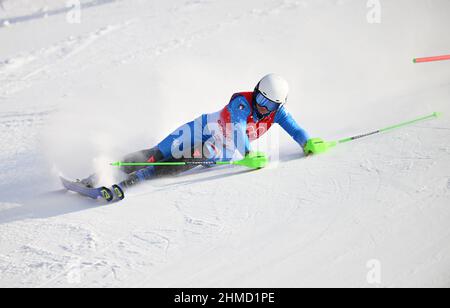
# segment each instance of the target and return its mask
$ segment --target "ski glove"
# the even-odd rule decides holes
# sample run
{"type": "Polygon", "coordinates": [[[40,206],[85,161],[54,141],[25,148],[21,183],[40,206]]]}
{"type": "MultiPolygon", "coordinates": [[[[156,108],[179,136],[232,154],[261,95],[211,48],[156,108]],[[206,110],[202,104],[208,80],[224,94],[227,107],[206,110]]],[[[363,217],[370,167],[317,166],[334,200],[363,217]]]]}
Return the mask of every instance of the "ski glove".
{"type": "Polygon", "coordinates": [[[313,138],[308,140],[304,147],[304,151],[305,155],[315,154],[319,154],[327,152],[330,148],[335,146],[337,142],[326,142],[319,138],[313,138]]]}

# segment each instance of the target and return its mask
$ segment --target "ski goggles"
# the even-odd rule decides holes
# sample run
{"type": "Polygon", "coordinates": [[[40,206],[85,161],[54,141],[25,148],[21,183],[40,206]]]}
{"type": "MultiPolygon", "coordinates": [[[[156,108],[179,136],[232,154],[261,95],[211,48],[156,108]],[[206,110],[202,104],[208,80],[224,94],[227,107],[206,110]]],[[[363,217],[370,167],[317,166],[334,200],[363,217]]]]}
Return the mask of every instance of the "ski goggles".
{"type": "Polygon", "coordinates": [[[272,112],[278,109],[281,105],[280,103],[277,103],[265,97],[262,93],[258,92],[256,96],[256,102],[259,106],[264,107],[270,112],[272,112]]]}

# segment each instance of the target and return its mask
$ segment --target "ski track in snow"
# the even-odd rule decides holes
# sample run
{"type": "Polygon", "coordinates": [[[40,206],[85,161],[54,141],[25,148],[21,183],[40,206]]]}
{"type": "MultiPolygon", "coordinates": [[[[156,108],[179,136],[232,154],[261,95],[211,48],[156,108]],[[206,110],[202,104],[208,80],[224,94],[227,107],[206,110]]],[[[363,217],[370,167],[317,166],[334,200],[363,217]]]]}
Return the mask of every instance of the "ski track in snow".
{"type": "MultiPolygon", "coordinates": [[[[32,81],[41,79],[43,75],[53,75],[52,79],[60,76],[54,76],[51,67],[59,65],[61,61],[65,61],[75,56],[104,36],[120,29],[125,25],[110,25],[97,30],[84,36],[78,37],[70,37],[66,40],[53,46],[36,51],[29,54],[21,55],[5,60],[0,63],[0,78],[1,82],[0,89],[0,96],[7,97],[28,87],[32,86],[32,81]]],[[[62,73],[67,75],[67,72],[62,73]]]]}
{"type": "MultiPolygon", "coordinates": [[[[102,57],[95,55],[82,57],[90,59],[89,63],[74,61],[68,63],[69,67],[60,73],[56,70],[51,70],[53,66],[60,65],[60,62],[70,59],[86,49],[101,38],[115,31],[124,31],[126,27],[143,21],[135,19],[116,25],[108,25],[86,35],[78,37],[70,37],[60,43],[29,53],[18,55],[14,57],[0,61],[0,97],[6,98],[13,94],[31,86],[34,81],[39,81],[43,78],[50,78],[54,80],[86,69],[109,58],[102,53],[102,57]]],[[[181,48],[189,47],[197,41],[206,39],[215,35],[218,31],[231,26],[238,26],[241,21],[249,19],[259,19],[280,14],[284,11],[288,11],[307,6],[303,1],[280,1],[274,6],[264,9],[252,9],[239,15],[226,17],[225,21],[209,26],[201,30],[191,33],[187,33],[184,37],[175,38],[153,45],[143,47],[117,55],[117,51],[113,46],[103,49],[106,53],[110,53],[114,56],[112,64],[119,65],[142,60],[142,58],[155,58],[181,48]]],[[[210,1],[189,1],[181,6],[176,6],[170,10],[176,14],[188,10],[198,9],[210,1]]]]}
{"type": "MultiPolygon", "coordinates": [[[[242,21],[250,18],[255,19],[263,18],[267,16],[276,15],[280,14],[284,11],[295,9],[301,6],[301,2],[297,1],[293,2],[289,1],[278,1],[280,3],[270,8],[262,9],[252,9],[239,15],[227,17],[225,21],[207,27],[201,30],[191,33],[179,38],[174,38],[166,42],[162,42],[155,46],[145,47],[128,53],[120,55],[116,61],[123,64],[129,63],[131,61],[137,61],[145,57],[157,57],[177,49],[185,47],[189,47],[197,41],[206,39],[212,36],[224,28],[237,25],[242,21]]],[[[176,7],[172,10],[177,13],[181,10],[190,10],[191,8],[195,8],[210,1],[193,1],[191,2],[187,2],[183,7],[176,7]]]]}
{"type": "MultiPolygon", "coordinates": [[[[92,232],[89,228],[84,228],[68,223],[47,223],[43,221],[38,221],[32,224],[24,223],[21,236],[26,238],[31,242],[13,251],[3,252],[0,264],[0,270],[4,281],[13,280],[18,276],[23,276],[25,280],[15,281],[18,285],[47,286],[57,285],[61,283],[67,284],[72,275],[83,275],[81,279],[94,280],[98,278],[104,279],[110,276],[118,281],[123,268],[130,270],[136,270],[140,267],[151,266],[155,263],[160,263],[166,260],[168,250],[171,244],[171,239],[160,233],[163,231],[136,230],[130,233],[127,237],[116,239],[110,242],[101,241],[101,237],[92,232]],[[53,241],[54,245],[41,250],[40,242],[49,237],[54,237],[56,233],[58,238],[53,241]],[[29,283],[26,278],[32,279],[29,283]],[[45,272],[45,276],[40,275],[45,272]],[[39,277],[38,282],[35,277],[39,277]]],[[[11,233],[2,231],[2,242],[6,243],[11,233]]],[[[99,282],[99,286],[108,286],[99,282]]]]}
{"type": "MultiPolygon", "coordinates": [[[[100,7],[85,14],[93,14],[100,10],[121,16],[119,20],[32,51],[18,50],[15,56],[0,60],[0,108],[0,134],[1,186],[0,206],[0,287],[129,286],[366,286],[366,261],[378,257],[383,263],[383,286],[449,286],[450,249],[448,233],[450,189],[448,130],[448,120],[418,124],[398,132],[340,147],[327,156],[302,158],[294,150],[283,155],[277,168],[262,170],[257,173],[225,168],[157,181],[130,191],[124,203],[104,205],[73,194],[58,191],[41,194],[37,180],[47,166],[37,166],[44,162],[39,145],[42,130],[59,109],[58,93],[71,93],[73,85],[94,84],[109,74],[120,74],[122,68],[150,65],[178,53],[188,53],[192,47],[210,48],[209,42],[218,37],[239,33],[245,23],[261,27],[279,17],[285,19],[310,19],[307,8],[318,7],[321,15],[338,5],[342,11],[352,1],[268,1],[263,8],[259,2],[247,2],[240,11],[224,7],[225,15],[214,11],[227,2],[190,0],[167,5],[158,14],[149,9],[132,16],[117,13],[121,8],[100,7]],[[35,90],[42,89],[50,100],[41,104],[34,102],[35,90]],[[218,14],[214,20],[202,19],[191,22],[193,17],[204,13],[218,14]],[[173,22],[178,28],[173,30],[167,21],[173,22]]],[[[429,93],[438,93],[440,101],[448,102],[448,88],[430,83],[429,93]]],[[[412,95],[404,94],[415,104],[422,104],[412,95]]],[[[8,26],[0,31],[17,30],[8,26]]],[[[389,107],[392,102],[377,102],[389,107]]],[[[137,78],[130,74],[123,78],[137,78]]],[[[244,63],[226,63],[238,66],[244,63]]]]}
{"type": "MultiPolygon", "coordinates": [[[[18,3],[18,7],[14,7],[15,3],[8,2],[8,8],[2,7],[2,1],[6,3],[6,0],[2,0],[0,2],[0,6],[5,14],[7,15],[0,19],[0,27],[7,27],[18,23],[22,23],[51,17],[63,14],[66,14],[74,9],[74,5],[69,6],[69,2],[61,7],[61,1],[59,0],[53,1],[53,3],[49,3],[49,1],[36,0],[28,4],[24,7],[20,7],[22,3],[18,3]],[[17,15],[12,16],[10,12],[11,8],[17,15]],[[18,15],[19,12],[25,15],[18,15]],[[30,13],[31,9],[34,11],[30,13]]],[[[79,2],[82,9],[94,8],[101,5],[110,4],[120,0],[83,0],[79,2]]]]}

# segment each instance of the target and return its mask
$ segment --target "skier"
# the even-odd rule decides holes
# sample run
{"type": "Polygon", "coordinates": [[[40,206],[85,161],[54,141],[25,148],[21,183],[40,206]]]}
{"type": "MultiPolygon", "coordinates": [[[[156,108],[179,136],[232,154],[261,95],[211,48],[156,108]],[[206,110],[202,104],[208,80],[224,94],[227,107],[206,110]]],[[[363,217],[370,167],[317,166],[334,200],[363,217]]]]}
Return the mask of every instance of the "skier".
{"type": "MultiPolygon", "coordinates": [[[[185,124],[164,139],[155,147],[128,155],[122,161],[126,163],[143,162],[169,162],[193,160],[230,160],[237,152],[244,156],[248,155],[251,151],[250,142],[257,139],[267,132],[274,123],[278,124],[304,149],[310,139],[307,132],[299,126],[292,116],[288,113],[285,107],[288,98],[289,86],[287,81],[279,75],[269,74],[260,80],[253,92],[243,92],[234,94],[228,104],[220,111],[210,114],[204,114],[193,121],[185,124]]],[[[122,166],[121,169],[128,177],[118,185],[122,189],[140,182],[165,175],[175,175],[195,167],[190,165],[184,166],[122,166]]],[[[80,182],[87,187],[95,187],[97,176],[93,175],[80,182]]]]}

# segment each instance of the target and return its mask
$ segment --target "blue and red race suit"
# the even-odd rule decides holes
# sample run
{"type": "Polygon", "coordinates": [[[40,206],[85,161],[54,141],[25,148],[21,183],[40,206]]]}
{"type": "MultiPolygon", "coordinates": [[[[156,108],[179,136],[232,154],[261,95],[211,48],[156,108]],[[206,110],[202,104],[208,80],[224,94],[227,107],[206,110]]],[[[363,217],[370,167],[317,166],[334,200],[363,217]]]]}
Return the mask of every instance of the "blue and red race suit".
{"type": "MultiPolygon", "coordinates": [[[[307,132],[299,126],[292,116],[287,112],[284,105],[266,116],[259,116],[253,105],[254,92],[244,92],[233,95],[228,105],[218,112],[203,115],[196,119],[180,127],[153,148],[133,153],[124,158],[123,162],[142,162],[175,161],[179,160],[196,159],[232,160],[234,154],[239,153],[243,156],[250,151],[250,143],[265,134],[274,123],[278,123],[302,148],[309,138],[307,132]]],[[[193,168],[190,164],[185,166],[168,166],[164,167],[156,166],[145,167],[141,166],[123,166],[122,171],[129,175],[127,179],[120,183],[120,187],[124,188],[155,177],[178,174],[193,168]]]]}
{"type": "MultiPolygon", "coordinates": [[[[293,117],[289,114],[284,106],[264,117],[259,117],[257,112],[253,105],[253,101],[254,92],[243,92],[234,94],[227,106],[217,112],[209,114],[204,114],[195,120],[180,127],[158,144],[158,148],[161,152],[164,160],[169,160],[174,158],[178,159],[185,157],[191,158],[192,152],[194,157],[205,157],[213,159],[230,160],[237,150],[242,156],[251,151],[250,143],[265,134],[271,127],[275,123],[279,124],[299,145],[303,147],[309,138],[307,132],[297,124],[293,117]],[[197,149],[193,153],[192,149],[197,149]]],[[[151,156],[150,161],[155,160],[151,156]]]]}

